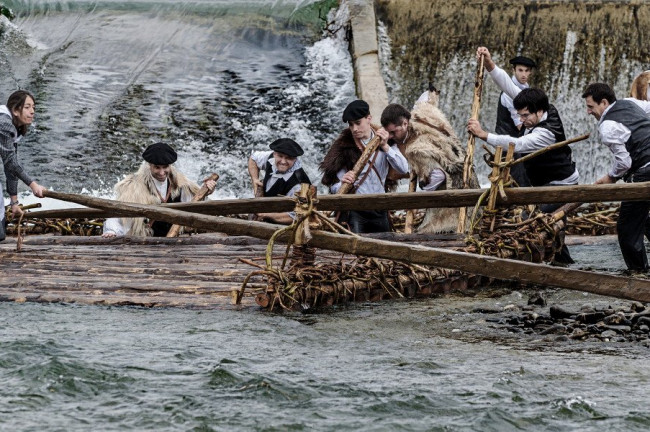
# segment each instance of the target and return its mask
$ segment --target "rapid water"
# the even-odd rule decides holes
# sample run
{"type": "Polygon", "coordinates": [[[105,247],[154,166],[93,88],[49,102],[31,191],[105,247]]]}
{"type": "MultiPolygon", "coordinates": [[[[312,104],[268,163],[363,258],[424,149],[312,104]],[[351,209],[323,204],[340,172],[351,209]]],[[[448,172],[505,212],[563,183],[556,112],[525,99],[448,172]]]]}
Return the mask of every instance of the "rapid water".
{"type": "MultiPolygon", "coordinates": [[[[524,430],[547,431],[640,431],[649,429],[647,345],[620,343],[586,343],[516,335],[488,324],[475,307],[497,308],[525,306],[529,292],[505,292],[477,298],[450,297],[419,301],[364,304],[313,315],[269,314],[253,309],[207,311],[0,303],[0,431],[153,431],[312,430],[497,431],[524,430]]],[[[35,127],[20,145],[20,160],[46,187],[110,197],[113,183],[138,166],[142,149],[154,140],[167,140],[179,150],[178,166],[196,181],[214,170],[221,175],[217,197],[250,197],[246,159],[252,149],[264,148],[278,136],[291,136],[305,147],[307,172],[315,179],[321,154],[341,126],[340,111],[354,96],[350,58],[342,35],[322,37],[317,1],[241,1],[190,2],[8,2],[18,17],[10,24],[3,20],[0,57],[0,99],[19,86],[33,90],[39,102],[35,127]]],[[[602,270],[622,269],[616,245],[571,248],[575,258],[602,270]]],[[[566,306],[617,304],[615,300],[561,291],[549,291],[549,303],[560,302],[566,306]]]]}
{"type": "Polygon", "coordinates": [[[304,166],[314,182],[319,179],[317,166],[327,145],[341,128],[340,112],[354,96],[350,57],[342,33],[330,38],[321,38],[331,1],[237,1],[191,2],[9,2],[17,18],[11,23],[5,23],[0,68],[0,98],[4,99],[19,86],[35,93],[38,105],[34,126],[20,146],[20,161],[40,183],[57,190],[111,197],[113,184],[141,164],[141,151],[149,144],[163,139],[179,151],[178,167],[196,181],[215,171],[221,175],[215,198],[253,196],[246,167],[251,150],[265,150],[278,137],[292,137],[305,148],[304,166]]]}

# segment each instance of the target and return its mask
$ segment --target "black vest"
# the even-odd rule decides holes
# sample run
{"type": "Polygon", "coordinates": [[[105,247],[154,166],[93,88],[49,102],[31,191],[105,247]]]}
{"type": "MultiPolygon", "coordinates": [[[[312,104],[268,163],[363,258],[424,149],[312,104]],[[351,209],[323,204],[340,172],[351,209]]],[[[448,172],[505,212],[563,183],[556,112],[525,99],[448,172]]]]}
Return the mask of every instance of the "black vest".
{"type": "Polygon", "coordinates": [[[280,177],[267,192],[266,190],[266,186],[273,173],[273,170],[270,161],[273,156],[272,154],[267,161],[265,168],[265,175],[263,181],[263,189],[264,193],[263,196],[267,197],[286,196],[295,185],[304,183],[311,184],[311,182],[304,170],[300,168],[293,172],[291,176],[286,180],[280,177]]]}
{"type": "Polygon", "coordinates": [[[504,106],[501,102],[501,97],[504,93],[502,92],[499,98],[498,108],[497,113],[497,117],[495,129],[495,134],[502,135],[508,135],[514,137],[520,136],[520,129],[517,127],[512,119],[509,109],[504,106]]]}
{"type": "MultiPolygon", "coordinates": [[[[153,221],[151,224],[151,229],[152,227],[154,237],[166,237],[166,236],[173,224],[167,222],[161,221],[153,221]]],[[[167,203],[177,202],[181,202],[181,194],[180,192],[176,198],[171,198],[167,203]]],[[[171,187],[168,179],[168,188],[171,187]]]]}
{"type": "Polygon", "coordinates": [[[601,121],[610,120],[620,123],[627,127],[631,131],[631,135],[625,145],[626,149],[630,155],[632,161],[632,165],[625,176],[633,174],[636,170],[650,162],[650,119],[643,109],[631,101],[625,100],[619,100],[609,109],[601,121]]]}
{"type": "MultiPolygon", "coordinates": [[[[523,163],[532,186],[542,186],[553,181],[562,180],[572,175],[575,171],[575,164],[572,160],[572,153],[568,145],[548,152],[523,163]]],[[[547,119],[537,124],[533,129],[538,128],[543,128],[548,130],[554,135],[556,143],[566,140],[563,125],[558,112],[554,106],[550,105],[547,114],[547,119]]],[[[524,136],[525,128],[521,127],[520,136],[524,136]]]]}

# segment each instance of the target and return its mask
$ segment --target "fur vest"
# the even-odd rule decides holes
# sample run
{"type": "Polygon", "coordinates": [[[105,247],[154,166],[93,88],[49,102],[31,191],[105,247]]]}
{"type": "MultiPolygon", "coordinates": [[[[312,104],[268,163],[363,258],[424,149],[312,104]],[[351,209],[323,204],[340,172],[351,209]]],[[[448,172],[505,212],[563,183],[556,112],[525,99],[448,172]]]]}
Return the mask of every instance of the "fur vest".
{"type": "MultiPolygon", "coordinates": [[[[321,183],[326,186],[331,186],[339,181],[337,174],[342,168],[346,171],[352,170],[354,166],[361,156],[362,152],[357,146],[349,128],[345,128],[333,143],[319,166],[319,168],[323,175],[321,183]]],[[[378,126],[372,125],[373,130],[379,130],[378,126]]]]}
{"type": "MultiPolygon", "coordinates": [[[[161,200],[158,194],[150,168],[149,162],[143,162],[137,172],[129,175],[115,185],[116,199],[119,201],[154,205],[161,204],[161,200]]],[[[196,183],[192,182],[172,165],[168,178],[168,186],[170,194],[170,201],[179,198],[182,190],[184,190],[191,195],[195,195],[198,191],[199,187],[196,183]]],[[[122,218],[121,223],[125,226],[131,226],[126,235],[141,236],[153,236],[153,231],[144,218],[122,218]]]]}
{"type": "MultiPolygon", "coordinates": [[[[464,161],[466,152],[445,115],[438,107],[438,92],[429,92],[429,100],[417,103],[411,113],[411,118],[409,124],[409,137],[406,143],[404,154],[409,163],[411,170],[421,179],[427,179],[434,169],[441,169],[446,175],[446,189],[458,189],[463,187],[463,173],[464,161]]],[[[459,208],[433,208],[427,210],[424,220],[417,229],[418,232],[432,233],[449,232],[455,231],[457,227],[459,208]]],[[[474,174],[471,187],[478,187],[478,180],[474,174]]]]}

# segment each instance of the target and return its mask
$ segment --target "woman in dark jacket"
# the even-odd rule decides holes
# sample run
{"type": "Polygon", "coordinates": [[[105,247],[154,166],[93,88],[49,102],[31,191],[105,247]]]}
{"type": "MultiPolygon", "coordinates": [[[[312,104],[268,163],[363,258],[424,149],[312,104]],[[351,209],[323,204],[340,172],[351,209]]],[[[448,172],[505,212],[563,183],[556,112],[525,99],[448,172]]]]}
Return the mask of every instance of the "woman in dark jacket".
{"type": "MultiPolygon", "coordinates": [[[[18,161],[17,156],[17,143],[26,133],[33,120],[35,102],[32,94],[24,90],[18,90],[10,95],[6,105],[0,106],[0,156],[3,165],[7,183],[7,192],[10,197],[10,203],[13,217],[22,214],[17,197],[17,185],[19,179],[29,186],[35,196],[42,197],[44,188],[35,181],[27,174],[18,161]]],[[[5,234],[4,210],[0,215],[0,240],[4,240],[5,234]]],[[[1,183],[0,185],[0,196],[3,196],[1,183]]]]}

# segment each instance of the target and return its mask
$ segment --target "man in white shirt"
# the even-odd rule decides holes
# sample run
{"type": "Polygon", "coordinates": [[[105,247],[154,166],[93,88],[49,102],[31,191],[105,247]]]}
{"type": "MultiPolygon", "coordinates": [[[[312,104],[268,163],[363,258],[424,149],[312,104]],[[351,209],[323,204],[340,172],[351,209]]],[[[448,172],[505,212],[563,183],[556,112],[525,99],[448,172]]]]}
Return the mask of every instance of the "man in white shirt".
{"type": "MultiPolygon", "coordinates": [[[[596,184],[614,183],[622,178],[627,182],[646,182],[650,180],[650,102],[631,98],[617,100],[613,89],[605,83],[595,83],[589,85],[583,93],[588,113],[597,119],[601,142],[609,148],[615,159],[607,174],[597,180],[596,184]]],[[[636,201],[634,202],[622,202],[617,223],[617,234],[622,254],[629,271],[636,272],[648,272],[648,261],[643,239],[644,235],[650,240],[650,222],[648,216],[650,209],[650,201],[636,201]]]]}
{"type": "MultiPolygon", "coordinates": [[[[499,146],[507,150],[510,143],[514,143],[516,153],[528,154],[545,148],[553,144],[566,140],[563,124],[555,107],[549,103],[547,95],[540,89],[534,88],[521,89],[514,84],[506,72],[495,64],[487,48],[479,47],[477,51],[477,57],[484,56],[485,67],[489,74],[498,86],[513,99],[513,104],[522,122],[522,126],[519,137],[515,138],[508,135],[501,135],[485,132],[477,120],[471,118],[468,123],[468,131],[494,147],[499,146]]],[[[545,153],[523,163],[531,186],[557,186],[578,184],[579,174],[572,159],[572,153],[568,145],[545,153]]],[[[562,264],[573,263],[567,248],[563,245],[562,250],[555,255],[554,261],[562,264]]],[[[549,213],[560,207],[561,203],[541,205],[540,209],[544,212],[549,213]]]]}
{"type": "MultiPolygon", "coordinates": [[[[522,126],[522,122],[513,104],[513,98],[503,91],[500,95],[497,111],[497,118],[495,128],[495,133],[499,135],[509,135],[513,137],[518,137],[522,126]]],[[[522,56],[518,56],[510,60],[513,72],[511,79],[514,84],[522,90],[530,87],[529,82],[533,69],[537,67],[535,61],[527,57],[522,56]]],[[[520,187],[530,186],[530,182],[527,177],[524,167],[521,163],[512,167],[510,173],[520,187]]],[[[522,157],[517,152],[515,158],[522,157]]]]}
{"type": "MultiPolygon", "coordinates": [[[[343,183],[354,184],[354,193],[361,194],[376,194],[385,192],[384,184],[390,167],[394,168],[399,174],[406,174],[408,170],[408,163],[395,144],[391,146],[388,143],[389,134],[386,130],[372,125],[370,112],[368,104],[362,100],[352,101],[345,109],[342,118],[349,125],[333,143],[320,165],[320,170],[324,173],[321,183],[329,188],[331,193],[337,193],[343,183]],[[358,160],[366,145],[377,134],[381,140],[379,148],[364,167],[357,178],[352,169],[358,160]]],[[[388,212],[384,210],[366,210],[364,211],[350,211],[347,220],[351,230],[356,233],[366,233],[390,231],[388,212]]]]}
{"type": "MultiPolygon", "coordinates": [[[[127,176],[115,185],[116,199],[120,201],[152,205],[173,202],[189,202],[198,191],[199,187],[196,183],[192,182],[172,165],[177,159],[177,154],[172,147],[164,143],[156,143],[147,147],[142,155],[144,160],[137,172],[127,176]]],[[[162,221],[150,221],[143,218],[109,218],[104,222],[103,233],[104,238],[127,235],[138,236],[148,236],[165,237],[173,224],[162,221]]],[[[216,183],[212,180],[208,180],[205,184],[209,191],[213,193],[216,183]]]]}
{"type": "MultiPolygon", "coordinates": [[[[270,144],[270,151],[253,151],[248,163],[248,171],[250,175],[255,195],[259,196],[258,191],[265,197],[283,196],[292,197],[299,191],[302,183],[312,184],[303,168],[299,157],[304,153],[303,149],[293,140],[289,138],[281,138],[270,144]],[[265,170],[265,177],[260,181],[260,170],[265,170]]],[[[295,217],[295,212],[287,212],[283,213],[260,213],[256,215],[259,219],[282,224],[291,224],[295,217]]]]}

